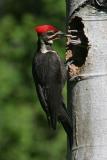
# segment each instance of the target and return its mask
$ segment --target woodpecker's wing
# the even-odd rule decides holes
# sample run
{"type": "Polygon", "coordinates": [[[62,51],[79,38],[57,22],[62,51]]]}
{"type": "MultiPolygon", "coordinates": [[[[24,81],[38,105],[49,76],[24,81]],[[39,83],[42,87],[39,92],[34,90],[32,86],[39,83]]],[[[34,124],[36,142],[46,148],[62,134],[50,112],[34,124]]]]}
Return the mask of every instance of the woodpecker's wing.
{"type": "Polygon", "coordinates": [[[50,53],[42,54],[38,54],[35,59],[33,63],[33,68],[32,66],[34,80],[36,85],[37,90],[40,102],[44,102],[40,104],[42,105],[42,106],[46,113],[46,110],[49,114],[52,128],[54,129],[56,128],[57,118],[57,113],[56,111],[59,106],[60,104],[61,106],[61,97],[62,83],[61,66],[59,57],[53,52],[48,52],[50,53]],[[41,88],[41,89],[38,90],[38,83],[41,88]]]}
{"type": "Polygon", "coordinates": [[[53,129],[56,129],[57,119],[57,114],[58,116],[57,109],[61,104],[62,97],[61,93],[62,89],[62,80],[61,63],[60,59],[55,52],[51,53],[53,52],[51,52],[47,54],[48,58],[48,64],[46,81],[47,85],[46,84],[47,88],[46,87],[47,102],[48,106],[50,115],[51,125],[53,129]]]}
{"type": "Polygon", "coordinates": [[[49,120],[50,122],[49,117],[49,113],[47,104],[45,95],[44,94],[44,90],[40,83],[39,84],[38,78],[36,72],[35,66],[35,62],[33,60],[32,67],[32,73],[35,84],[38,97],[42,107],[46,114],[48,122],[50,123],[49,120]]]}

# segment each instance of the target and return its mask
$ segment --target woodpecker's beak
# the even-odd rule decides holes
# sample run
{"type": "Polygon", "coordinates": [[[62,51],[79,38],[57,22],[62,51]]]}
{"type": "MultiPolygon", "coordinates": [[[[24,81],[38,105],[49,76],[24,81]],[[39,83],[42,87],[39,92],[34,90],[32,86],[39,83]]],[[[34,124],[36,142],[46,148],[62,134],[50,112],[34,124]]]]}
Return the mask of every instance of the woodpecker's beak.
{"type": "Polygon", "coordinates": [[[64,37],[65,33],[61,32],[63,31],[60,31],[56,32],[57,39],[58,37],[59,39],[63,37],[64,37]]]}
{"type": "Polygon", "coordinates": [[[67,34],[61,31],[59,31],[55,33],[57,37],[58,36],[60,38],[65,37],[76,38],[78,36],[73,36],[72,33],[77,33],[79,31],[75,30],[71,30],[71,32],[67,34]]]}
{"type": "MultiPolygon", "coordinates": [[[[56,38],[61,38],[65,37],[70,38],[77,38],[77,36],[73,36],[73,35],[68,33],[68,34],[61,31],[57,31],[59,32],[56,32],[54,36],[58,37],[56,38]]],[[[72,31],[77,33],[77,30],[74,30],[72,31]]]]}
{"type": "Polygon", "coordinates": [[[68,39],[69,38],[70,39],[70,43],[76,45],[82,44],[81,43],[80,39],[76,36],[72,35],[72,33],[78,33],[78,31],[76,30],[71,30],[71,32],[66,34],[67,33],[65,33],[61,31],[55,32],[54,35],[50,36],[49,39],[49,40],[53,40],[60,39],[66,37],[68,39]]]}
{"type": "Polygon", "coordinates": [[[65,33],[61,32],[63,31],[57,31],[59,32],[55,32],[51,37],[50,35],[48,39],[51,40],[62,39],[60,38],[64,37],[65,33]]]}

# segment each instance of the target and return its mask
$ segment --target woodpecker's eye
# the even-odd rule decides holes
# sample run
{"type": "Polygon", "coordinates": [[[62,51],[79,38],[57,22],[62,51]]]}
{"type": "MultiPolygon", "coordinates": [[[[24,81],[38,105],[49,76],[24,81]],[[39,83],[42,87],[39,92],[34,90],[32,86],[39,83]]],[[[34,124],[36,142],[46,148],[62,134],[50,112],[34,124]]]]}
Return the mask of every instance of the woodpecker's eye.
{"type": "Polygon", "coordinates": [[[49,31],[47,32],[48,36],[50,36],[54,34],[54,32],[53,31],[49,31]]]}

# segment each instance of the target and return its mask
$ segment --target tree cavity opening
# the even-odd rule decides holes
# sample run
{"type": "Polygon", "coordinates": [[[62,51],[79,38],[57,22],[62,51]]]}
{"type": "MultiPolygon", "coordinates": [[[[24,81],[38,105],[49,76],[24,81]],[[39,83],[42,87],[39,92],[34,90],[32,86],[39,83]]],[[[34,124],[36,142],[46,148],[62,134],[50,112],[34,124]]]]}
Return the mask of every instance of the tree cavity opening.
{"type": "Polygon", "coordinates": [[[66,61],[72,61],[72,64],[78,67],[81,67],[84,63],[85,65],[86,57],[88,56],[89,44],[88,38],[86,36],[84,32],[84,25],[82,21],[82,18],[81,18],[77,16],[76,16],[72,18],[71,18],[68,25],[68,34],[70,34],[74,37],[70,38],[70,36],[67,40],[67,53],[71,54],[72,55],[68,57],[70,58],[66,61]],[[73,41],[77,41],[79,43],[77,44],[73,43],[73,41]],[[77,33],[76,31],[77,29],[77,33]]]}

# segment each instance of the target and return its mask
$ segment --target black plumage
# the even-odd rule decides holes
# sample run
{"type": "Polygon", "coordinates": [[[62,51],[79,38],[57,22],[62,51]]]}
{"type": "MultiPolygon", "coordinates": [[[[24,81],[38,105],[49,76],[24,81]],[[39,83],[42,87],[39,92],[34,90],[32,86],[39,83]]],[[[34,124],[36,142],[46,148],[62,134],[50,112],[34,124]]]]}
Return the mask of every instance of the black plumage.
{"type": "Polygon", "coordinates": [[[71,137],[72,133],[72,128],[70,118],[67,111],[66,107],[63,100],[62,91],[64,84],[66,80],[66,69],[64,65],[64,63],[57,54],[51,47],[51,43],[50,45],[47,40],[46,43],[43,39],[39,38],[38,41],[38,46],[37,51],[34,56],[32,64],[32,70],[33,78],[35,83],[36,89],[38,96],[40,102],[43,109],[46,114],[46,115],[51,127],[54,129],[56,129],[57,121],[61,122],[69,138],[70,145],[71,147],[72,141],[71,137]],[[42,50],[45,49],[45,52],[42,50]]]}

